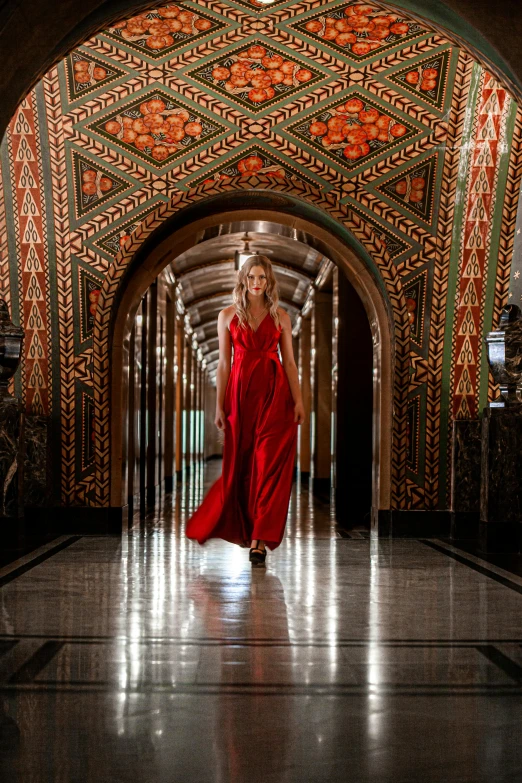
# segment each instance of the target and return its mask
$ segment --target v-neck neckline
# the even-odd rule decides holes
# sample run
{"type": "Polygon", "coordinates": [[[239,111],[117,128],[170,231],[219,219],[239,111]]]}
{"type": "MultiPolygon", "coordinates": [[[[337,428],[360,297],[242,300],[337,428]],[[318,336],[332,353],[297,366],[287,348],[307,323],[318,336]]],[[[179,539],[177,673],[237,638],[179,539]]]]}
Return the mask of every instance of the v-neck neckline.
{"type": "Polygon", "coordinates": [[[270,312],[268,310],[267,312],[260,322],[255,330],[252,327],[250,323],[248,324],[253,333],[256,334],[257,332],[260,328],[265,319],[270,315],[270,312]]]}

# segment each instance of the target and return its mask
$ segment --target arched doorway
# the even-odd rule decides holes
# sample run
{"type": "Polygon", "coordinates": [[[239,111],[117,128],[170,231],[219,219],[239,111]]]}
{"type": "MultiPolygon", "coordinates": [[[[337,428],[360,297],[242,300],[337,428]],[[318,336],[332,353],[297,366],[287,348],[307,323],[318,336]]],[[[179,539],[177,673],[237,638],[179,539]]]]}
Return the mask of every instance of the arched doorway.
{"type": "Polygon", "coordinates": [[[327,255],[345,274],[363,304],[372,332],[374,347],[374,385],[373,483],[372,516],[376,525],[378,510],[388,510],[400,501],[401,481],[405,468],[405,373],[408,365],[407,346],[408,325],[403,294],[384,249],[364,224],[355,221],[346,208],[304,184],[287,182],[276,184],[262,176],[255,182],[240,179],[215,186],[202,186],[187,194],[178,194],[170,205],[162,207],[145,221],[120,254],[110,271],[100,296],[94,342],[94,359],[97,376],[96,417],[98,502],[102,505],[122,507],[122,420],[120,415],[112,416],[111,412],[125,409],[127,392],[122,370],[127,360],[132,323],[142,295],[173,256],[193,246],[204,229],[232,220],[251,219],[254,212],[265,220],[298,228],[324,246],[327,255]]]}

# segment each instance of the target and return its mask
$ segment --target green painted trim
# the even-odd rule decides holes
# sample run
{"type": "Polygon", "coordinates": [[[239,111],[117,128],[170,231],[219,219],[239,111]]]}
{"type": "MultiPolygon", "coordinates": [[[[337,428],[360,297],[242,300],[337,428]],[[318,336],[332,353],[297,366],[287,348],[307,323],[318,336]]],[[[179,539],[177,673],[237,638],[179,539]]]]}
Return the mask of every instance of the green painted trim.
{"type": "MultiPolygon", "coordinates": [[[[492,228],[487,268],[486,294],[483,317],[483,331],[482,338],[497,325],[492,325],[495,296],[496,272],[504,203],[504,198],[510,159],[513,134],[518,106],[516,102],[511,100],[506,119],[505,130],[505,142],[501,149],[497,181],[495,205],[492,220],[492,228]]],[[[481,412],[488,402],[488,391],[489,369],[485,347],[483,342],[482,347],[480,368],[481,374],[479,393],[479,409],[481,412]]]]}
{"type": "Polygon", "coordinates": [[[40,142],[42,153],[42,175],[43,179],[41,192],[45,194],[45,215],[47,223],[47,257],[49,286],[48,295],[50,303],[50,332],[51,336],[49,370],[52,375],[52,391],[50,399],[51,429],[51,442],[50,446],[54,477],[53,486],[54,502],[59,504],[61,500],[61,483],[59,479],[61,472],[61,392],[60,359],[59,316],[57,294],[58,290],[56,264],[56,252],[55,231],[53,207],[53,178],[51,173],[49,141],[47,131],[47,119],[43,84],[41,80],[35,87],[36,104],[40,133],[40,142]]]}
{"type": "Polygon", "coordinates": [[[455,298],[458,279],[461,244],[460,240],[465,203],[466,187],[468,178],[470,155],[468,146],[470,142],[477,102],[482,71],[481,66],[475,63],[473,68],[461,144],[464,155],[461,154],[456,191],[452,236],[452,249],[450,259],[447,294],[442,373],[439,474],[441,478],[439,486],[439,507],[447,508],[446,485],[446,479],[448,468],[448,431],[450,412],[450,374],[453,330],[455,311],[455,298]]]}
{"type": "MultiPolygon", "coordinates": [[[[7,136],[10,130],[7,130],[2,140],[0,148],[0,165],[2,172],[2,177],[4,196],[7,240],[9,271],[9,284],[11,297],[10,308],[11,319],[15,324],[20,325],[20,295],[17,276],[18,260],[16,234],[13,217],[14,213],[14,206],[10,163],[8,149],[7,136]]],[[[22,390],[21,372],[19,367],[14,377],[14,396],[21,398],[22,390]]]]}

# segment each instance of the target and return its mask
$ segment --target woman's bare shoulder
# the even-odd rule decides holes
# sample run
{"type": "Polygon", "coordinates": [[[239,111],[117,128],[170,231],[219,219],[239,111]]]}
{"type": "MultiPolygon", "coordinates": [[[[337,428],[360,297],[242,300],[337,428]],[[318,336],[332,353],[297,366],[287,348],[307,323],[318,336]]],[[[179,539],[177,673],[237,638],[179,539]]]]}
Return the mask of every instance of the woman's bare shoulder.
{"type": "Polygon", "coordinates": [[[287,327],[287,328],[291,326],[291,320],[289,315],[285,309],[281,307],[278,307],[277,310],[280,320],[281,325],[283,328],[287,327]]]}
{"type": "Polygon", "coordinates": [[[228,328],[233,317],[236,311],[234,305],[229,305],[220,311],[218,315],[218,323],[222,323],[224,325],[228,328]]]}

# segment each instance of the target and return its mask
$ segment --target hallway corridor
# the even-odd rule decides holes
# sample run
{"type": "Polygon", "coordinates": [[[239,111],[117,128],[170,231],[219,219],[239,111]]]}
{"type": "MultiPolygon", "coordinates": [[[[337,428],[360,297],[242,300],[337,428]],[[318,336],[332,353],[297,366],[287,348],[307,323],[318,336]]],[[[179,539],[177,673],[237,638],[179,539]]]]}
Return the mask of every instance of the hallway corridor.
{"type": "Polygon", "coordinates": [[[314,503],[294,486],[286,536],[278,549],[267,557],[267,568],[251,568],[247,551],[217,540],[200,547],[183,536],[184,519],[220,470],[221,462],[212,461],[164,501],[162,509],[122,537],[63,537],[29,556],[0,570],[0,704],[0,779],[5,783],[171,783],[322,782],[376,783],[521,781],[522,751],[516,737],[522,716],[522,579],[441,542],[375,540],[338,530],[327,506],[314,503]]]}

